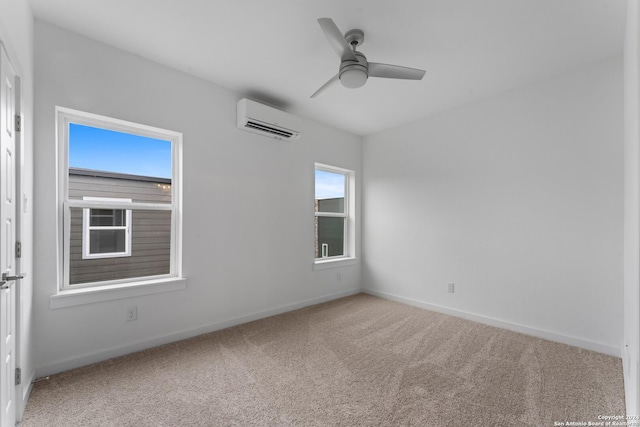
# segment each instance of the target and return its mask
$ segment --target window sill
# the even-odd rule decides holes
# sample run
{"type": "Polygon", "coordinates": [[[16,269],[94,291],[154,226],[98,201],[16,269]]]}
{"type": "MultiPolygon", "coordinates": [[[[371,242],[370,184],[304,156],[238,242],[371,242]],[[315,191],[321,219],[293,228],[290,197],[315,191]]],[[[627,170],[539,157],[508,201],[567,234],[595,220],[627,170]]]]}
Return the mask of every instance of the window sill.
{"type": "Polygon", "coordinates": [[[313,266],[313,270],[322,270],[331,268],[335,268],[357,264],[358,260],[354,257],[343,257],[345,258],[323,259],[319,259],[315,261],[313,266]]]}
{"type": "Polygon", "coordinates": [[[50,296],[50,309],[56,309],[108,301],[135,297],[178,290],[186,288],[186,278],[166,278],[116,285],[76,289],[60,291],[56,294],[50,296]]]}

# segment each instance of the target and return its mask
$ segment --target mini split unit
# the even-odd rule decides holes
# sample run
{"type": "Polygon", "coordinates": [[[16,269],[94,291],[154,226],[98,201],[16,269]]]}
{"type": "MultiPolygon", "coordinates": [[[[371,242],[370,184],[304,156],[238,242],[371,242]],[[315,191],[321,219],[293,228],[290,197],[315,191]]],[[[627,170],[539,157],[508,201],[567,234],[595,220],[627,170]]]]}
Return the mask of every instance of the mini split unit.
{"type": "Polygon", "coordinates": [[[280,140],[294,140],[300,137],[300,119],[286,112],[245,98],[237,102],[237,127],[244,130],[280,140]]]}

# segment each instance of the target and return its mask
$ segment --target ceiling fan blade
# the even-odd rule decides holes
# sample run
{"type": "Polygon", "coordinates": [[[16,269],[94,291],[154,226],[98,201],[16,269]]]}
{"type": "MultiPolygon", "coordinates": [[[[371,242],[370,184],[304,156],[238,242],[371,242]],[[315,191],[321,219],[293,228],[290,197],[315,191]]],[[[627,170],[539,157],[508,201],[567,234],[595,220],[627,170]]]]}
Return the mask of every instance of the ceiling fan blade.
{"type": "Polygon", "coordinates": [[[329,80],[312,95],[311,94],[311,98],[314,98],[318,96],[324,92],[330,87],[339,81],[339,74],[337,74],[329,80]]]}
{"type": "Polygon", "coordinates": [[[370,77],[393,78],[398,79],[421,80],[427,71],[418,69],[394,65],[378,63],[368,62],[368,73],[370,77]]]}
{"type": "Polygon", "coordinates": [[[318,21],[324,33],[332,47],[341,60],[349,59],[357,62],[357,59],[351,48],[345,39],[344,36],[331,18],[319,18],[318,21]]]}

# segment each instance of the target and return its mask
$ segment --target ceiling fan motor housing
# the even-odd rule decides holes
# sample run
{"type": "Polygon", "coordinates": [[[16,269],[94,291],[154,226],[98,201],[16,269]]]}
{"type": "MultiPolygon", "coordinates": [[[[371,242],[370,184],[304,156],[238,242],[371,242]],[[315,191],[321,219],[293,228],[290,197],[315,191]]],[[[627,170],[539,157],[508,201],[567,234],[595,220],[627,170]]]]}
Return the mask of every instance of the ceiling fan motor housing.
{"type": "Polygon", "coordinates": [[[357,88],[361,87],[366,83],[368,76],[368,62],[364,54],[357,51],[353,51],[358,61],[354,61],[350,59],[346,59],[341,61],[339,73],[339,78],[342,85],[347,88],[357,88]]]}

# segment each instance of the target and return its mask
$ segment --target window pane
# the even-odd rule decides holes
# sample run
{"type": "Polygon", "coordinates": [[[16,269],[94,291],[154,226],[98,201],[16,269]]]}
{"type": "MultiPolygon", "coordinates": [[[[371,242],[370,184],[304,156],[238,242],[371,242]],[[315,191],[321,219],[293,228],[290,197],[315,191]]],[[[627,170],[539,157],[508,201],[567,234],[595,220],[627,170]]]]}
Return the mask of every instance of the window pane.
{"type": "Polygon", "coordinates": [[[93,226],[126,226],[126,210],[100,209],[91,209],[90,218],[91,216],[90,225],[93,226]]]}
{"type": "MultiPolygon", "coordinates": [[[[171,235],[172,212],[151,210],[134,209],[131,213],[131,241],[130,256],[82,259],[82,208],[71,208],[70,251],[69,281],[70,285],[94,282],[168,274],[170,273],[171,235]]],[[[96,231],[100,234],[100,249],[107,249],[102,246],[107,244],[103,241],[107,230],[92,230],[90,234],[96,231]]],[[[117,242],[112,247],[125,250],[118,240],[125,235],[121,234],[117,236],[111,236],[113,242],[117,242]]],[[[108,230],[110,232],[124,233],[124,230],[108,230]]]]}
{"type": "Polygon", "coordinates": [[[346,176],[342,174],[315,169],[315,211],[318,212],[344,213],[345,186],[346,182],[346,176]]]}
{"type": "Polygon", "coordinates": [[[120,132],[89,126],[73,123],[69,124],[69,167],[145,176],[168,178],[172,178],[172,163],[171,142],[128,133],[120,132]]]}
{"type": "Polygon", "coordinates": [[[68,147],[69,153],[69,199],[80,199],[87,197],[126,198],[136,202],[171,203],[172,155],[172,141],[151,138],[138,135],[71,123],[70,122],[68,147]]]}
{"type": "Polygon", "coordinates": [[[345,218],[339,217],[316,217],[316,228],[317,232],[316,237],[316,258],[339,256],[344,255],[344,240],[345,218]]]}
{"type": "Polygon", "coordinates": [[[329,199],[323,199],[317,200],[316,207],[316,212],[339,213],[344,213],[344,198],[333,198],[329,199]]]}
{"type": "Polygon", "coordinates": [[[123,253],[126,249],[126,230],[122,229],[123,230],[90,230],[90,247],[89,252],[92,254],[117,253],[123,253]]]}

